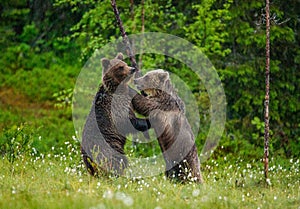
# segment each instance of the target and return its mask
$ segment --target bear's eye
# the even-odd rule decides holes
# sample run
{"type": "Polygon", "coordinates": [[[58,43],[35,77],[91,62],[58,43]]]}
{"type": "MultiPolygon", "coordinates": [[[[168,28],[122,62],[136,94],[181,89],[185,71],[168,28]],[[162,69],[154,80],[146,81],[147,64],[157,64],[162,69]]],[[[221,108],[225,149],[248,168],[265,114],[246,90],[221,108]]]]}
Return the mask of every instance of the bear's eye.
{"type": "Polygon", "coordinates": [[[118,69],[119,71],[123,71],[124,69],[123,65],[122,67],[119,67],[118,69]]]}

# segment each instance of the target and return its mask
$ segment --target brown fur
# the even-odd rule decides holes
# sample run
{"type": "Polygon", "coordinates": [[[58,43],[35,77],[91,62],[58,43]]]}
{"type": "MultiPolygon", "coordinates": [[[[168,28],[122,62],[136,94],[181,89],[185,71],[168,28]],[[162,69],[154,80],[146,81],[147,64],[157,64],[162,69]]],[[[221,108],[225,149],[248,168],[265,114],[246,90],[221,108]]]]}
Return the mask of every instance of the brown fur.
{"type": "Polygon", "coordinates": [[[190,180],[202,183],[203,181],[201,174],[199,160],[195,143],[195,138],[192,132],[192,130],[184,113],[184,102],[180,99],[170,83],[169,75],[167,72],[160,70],[154,70],[156,71],[151,71],[142,77],[135,79],[135,83],[138,89],[143,90],[143,95],[136,95],[133,99],[133,105],[135,110],[142,115],[149,117],[151,124],[155,131],[166,163],[166,177],[173,179],[177,179],[183,182],[190,180]]]}

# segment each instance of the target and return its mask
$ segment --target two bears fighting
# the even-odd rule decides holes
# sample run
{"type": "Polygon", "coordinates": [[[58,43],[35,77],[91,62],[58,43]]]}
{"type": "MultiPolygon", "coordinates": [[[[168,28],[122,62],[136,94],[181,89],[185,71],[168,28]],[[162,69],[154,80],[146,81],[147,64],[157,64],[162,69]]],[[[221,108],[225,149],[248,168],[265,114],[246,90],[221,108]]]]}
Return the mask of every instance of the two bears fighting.
{"type": "Polygon", "coordinates": [[[186,117],[184,104],[177,94],[171,83],[168,72],[161,70],[154,70],[134,80],[137,89],[141,91],[141,95],[128,85],[136,70],[126,64],[123,60],[123,56],[120,52],[112,61],[104,57],[101,61],[103,70],[102,77],[102,84],[99,88],[94,99],[91,110],[88,116],[83,130],[81,150],[84,162],[89,173],[94,176],[111,173],[118,175],[123,174],[124,170],[128,165],[128,161],[125,154],[124,149],[126,141],[126,135],[140,131],[144,132],[151,128],[153,128],[157,137],[166,165],[166,176],[171,179],[175,179],[182,182],[191,181],[202,183],[203,181],[200,170],[200,165],[194,135],[186,117]],[[143,115],[147,118],[141,119],[136,117],[135,112],[143,115]]]}

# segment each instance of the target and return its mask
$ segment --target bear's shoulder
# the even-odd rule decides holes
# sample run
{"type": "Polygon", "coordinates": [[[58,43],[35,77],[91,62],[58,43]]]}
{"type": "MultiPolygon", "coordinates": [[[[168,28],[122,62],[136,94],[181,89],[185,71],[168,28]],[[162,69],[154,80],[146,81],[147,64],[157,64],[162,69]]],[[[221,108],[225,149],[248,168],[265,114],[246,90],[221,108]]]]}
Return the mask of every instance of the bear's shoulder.
{"type": "Polygon", "coordinates": [[[104,104],[108,103],[111,99],[111,97],[112,97],[110,92],[105,89],[103,85],[101,85],[97,93],[96,92],[95,100],[95,104],[97,105],[104,104]]]}

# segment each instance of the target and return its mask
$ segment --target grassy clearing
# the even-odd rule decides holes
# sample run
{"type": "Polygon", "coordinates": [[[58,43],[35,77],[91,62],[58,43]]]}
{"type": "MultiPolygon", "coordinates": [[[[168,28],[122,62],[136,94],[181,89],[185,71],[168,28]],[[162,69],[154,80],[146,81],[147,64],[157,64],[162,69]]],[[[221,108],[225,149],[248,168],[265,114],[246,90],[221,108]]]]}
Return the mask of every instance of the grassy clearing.
{"type": "Polygon", "coordinates": [[[42,102],[33,102],[25,95],[18,90],[13,88],[3,87],[0,90],[0,107],[1,111],[0,116],[0,144],[2,145],[4,140],[10,140],[8,139],[3,139],[3,135],[8,132],[12,132],[13,136],[17,127],[23,126],[24,128],[22,134],[30,135],[33,142],[33,146],[39,151],[45,153],[53,146],[59,146],[61,147],[66,140],[71,138],[74,133],[74,127],[72,121],[71,109],[55,108],[53,103],[48,101],[42,102]]]}
{"type": "MultiPolygon", "coordinates": [[[[82,164],[79,151],[79,144],[74,137],[72,120],[68,118],[70,114],[63,109],[56,109],[52,106],[31,103],[9,90],[5,95],[5,100],[0,106],[2,110],[0,117],[0,128],[5,127],[4,133],[0,133],[1,150],[0,171],[0,208],[4,209],[61,208],[99,209],[110,208],[148,208],[152,209],[181,208],[271,208],[287,208],[300,209],[300,160],[273,158],[270,163],[270,185],[265,185],[263,179],[263,163],[257,160],[237,158],[237,153],[228,154],[227,158],[212,159],[202,164],[202,170],[206,183],[202,185],[189,184],[183,185],[170,182],[161,175],[140,179],[128,179],[124,177],[116,178],[104,178],[98,179],[90,177],[82,164]],[[25,126],[14,125],[26,122],[25,126]],[[13,101],[9,98],[18,98],[13,101]],[[18,100],[20,104],[13,103],[18,100]]],[[[218,154],[226,151],[219,149],[218,154]]]]}
{"type": "Polygon", "coordinates": [[[167,180],[161,175],[142,179],[112,178],[95,179],[89,176],[81,163],[77,147],[67,142],[62,149],[70,150],[68,154],[46,155],[41,154],[21,155],[12,163],[5,158],[0,161],[1,170],[0,175],[0,208],[23,208],[87,208],[91,209],[100,208],[183,208],[294,208],[299,209],[300,203],[300,182],[299,173],[300,161],[289,160],[284,166],[273,161],[270,170],[270,185],[266,186],[262,183],[263,175],[262,164],[244,162],[240,160],[233,162],[222,159],[223,163],[212,160],[203,165],[203,173],[207,183],[203,185],[188,184],[186,185],[176,184],[167,180]]]}

